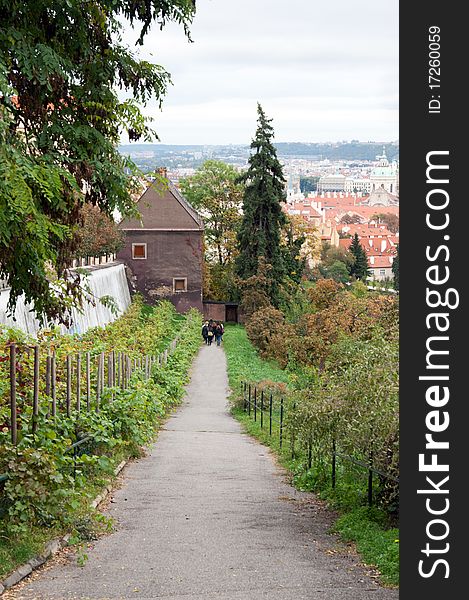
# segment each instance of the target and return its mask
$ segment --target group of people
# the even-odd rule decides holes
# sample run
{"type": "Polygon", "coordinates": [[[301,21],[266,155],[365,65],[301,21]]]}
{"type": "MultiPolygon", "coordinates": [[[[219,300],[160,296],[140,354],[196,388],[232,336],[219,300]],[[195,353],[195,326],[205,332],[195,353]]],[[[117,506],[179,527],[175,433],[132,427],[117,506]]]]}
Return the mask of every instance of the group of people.
{"type": "Polygon", "coordinates": [[[213,321],[211,318],[209,321],[205,321],[202,328],[202,336],[206,345],[211,345],[215,339],[217,346],[220,346],[224,332],[223,324],[219,321],[213,321]]]}

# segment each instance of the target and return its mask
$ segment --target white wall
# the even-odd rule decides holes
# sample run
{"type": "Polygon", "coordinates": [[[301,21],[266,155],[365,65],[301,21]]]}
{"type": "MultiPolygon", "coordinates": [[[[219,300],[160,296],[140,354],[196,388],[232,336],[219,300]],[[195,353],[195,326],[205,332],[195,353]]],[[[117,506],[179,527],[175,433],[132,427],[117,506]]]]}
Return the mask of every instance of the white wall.
{"type": "MultiPolygon", "coordinates": [[[[123,264],[116,264],[88,270],[90,274],[86,281],[93,295],[96,299],[96,307],[87,302],[81,314],[75,308],[72,312],[73,326],[67,330],[64,326],[60,326],[63,332],[76,333],[83,333],[92,327],[105,325],[113,321],[127,309],[131,302],[129,289],[123,264]],[[113,296],[119,314],[114,315],[111,310],[99,302],[99,298],[105,296],[113,296]]],[[[4,324],[18,328],[34,336],[36,335],[39,329],[39,324],[34,314],[21,297],[18,301],[15,313],[15,320],[7,315],[7,306],[9,295],[9,290],[2,290],[0,294],[0,324],[4,324]]]]}

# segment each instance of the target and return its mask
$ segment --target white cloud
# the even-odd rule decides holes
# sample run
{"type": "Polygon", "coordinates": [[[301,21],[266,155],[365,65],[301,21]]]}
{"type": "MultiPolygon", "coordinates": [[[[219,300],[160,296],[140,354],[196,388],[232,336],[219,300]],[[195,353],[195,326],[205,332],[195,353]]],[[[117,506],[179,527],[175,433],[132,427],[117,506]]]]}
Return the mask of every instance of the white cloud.
{"type": "MultiPolygon", "coordinates": [[[[164,143],[248,143],[255,130],[257,100],[261,101],[268,115],[273,118],[277,141],[322,141],[334,139],[398,139],[397,89],[398,83],[398,1],[394,0],[384,3],[368,0],[331,0],[327,3],[316,0],[236,0],[198,0],[196,17],[191,29],[194,44],[188,43],[180,27],[171,24],[162,31],[154,27],[145,41],[141,56],[163,65],[172,75],[173,82],[164,101],[162,114],[153,102],[144,111],[156,117],[155,127],[164,143]]],[[[127,27],[125,40],[131,43],[135,36],[127,27]]]]}

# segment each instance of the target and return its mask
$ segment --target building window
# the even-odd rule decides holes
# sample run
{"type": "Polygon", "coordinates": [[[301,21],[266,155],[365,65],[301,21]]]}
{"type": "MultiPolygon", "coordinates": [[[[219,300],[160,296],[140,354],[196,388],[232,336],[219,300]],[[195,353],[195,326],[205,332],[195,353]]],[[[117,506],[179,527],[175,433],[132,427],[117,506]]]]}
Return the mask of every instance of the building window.
{"type": "Polygon", "coordinates": [[[385,276],[386,272],[385,274],[385,269],[380,269],[380,276],[385,276]]]}
{"type": "Polygon", "coordinates": [[[132,258],[136,260],[140,260],[148,258],[147,257],[147,244],[145,243],[141,244],[143,243],[137,244],[139,243],[133,243],[132,246],[132,258]]]}
{"type": "Polygon", "coordinates": [[[187,291],[187,278],[173,278],[173,291],[174,293],[185,292],[187,291]]]}

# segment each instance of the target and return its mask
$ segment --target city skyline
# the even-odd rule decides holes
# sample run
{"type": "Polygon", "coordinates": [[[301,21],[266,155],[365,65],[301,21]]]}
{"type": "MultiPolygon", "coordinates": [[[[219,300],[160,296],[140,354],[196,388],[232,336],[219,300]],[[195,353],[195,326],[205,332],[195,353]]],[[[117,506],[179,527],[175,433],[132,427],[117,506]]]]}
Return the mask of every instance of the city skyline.
{"type": "MultiPolygon", "coordinates": [[[[154,24],[138,56],[161,65],[171,73],[173,83],[164,99],[161,113],[153,100],[143,110],[144,114],[155,117],[154,127],[163,144],[248,144],[255,131],[257,101],[261,102],[268,116],[273,119],[277,142],[333,142],[345,140],[374,141],[393,141],[398,139],[398,6],[396,1],[384,5],[368,0],[359,0],[351,5],[343,0],[334,0],[326,6],[300,0],[291,0],[287,12],[278,0],[258,0],[252,5],[246,0],[241,0],[234,5],[226,0],[197,0],[197,12],[191,30],[193,43],[188,43],[180,26],[169,24],[161,31],[154,24]]],[[[132,46],[138,35],[126,24],[122,40],[132,46]]],[[[122,143],[128,143],[123,135],[122,143]]]]}

